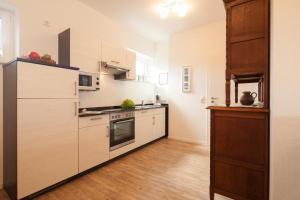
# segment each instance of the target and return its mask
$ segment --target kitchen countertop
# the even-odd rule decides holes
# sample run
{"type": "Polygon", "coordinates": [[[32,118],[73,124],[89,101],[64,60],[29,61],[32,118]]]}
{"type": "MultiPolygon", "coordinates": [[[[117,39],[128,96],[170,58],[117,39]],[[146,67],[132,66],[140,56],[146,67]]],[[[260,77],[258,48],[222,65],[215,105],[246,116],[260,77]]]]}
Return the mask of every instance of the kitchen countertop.
{"type": "Polygon", "coordinates": [[[125,110],[120,107],[120,106],[102,107],[81,108],[79,110],[79,117],[84,117],[101,115],[105,115],[117,112],[121,112],[136,111],[152,109],[156,109],[168,107],[168,104],[163,104],[159,106],[151,105],[147,104],[149,105],[140,106],[142,105],[137,105],[136,108],[129,110],[125,110]],[[94,111],[98,111],[98,113],[91,113],[94,111]],[[85,110],[86,108],[86,112],[82,112],[85,110]]]}

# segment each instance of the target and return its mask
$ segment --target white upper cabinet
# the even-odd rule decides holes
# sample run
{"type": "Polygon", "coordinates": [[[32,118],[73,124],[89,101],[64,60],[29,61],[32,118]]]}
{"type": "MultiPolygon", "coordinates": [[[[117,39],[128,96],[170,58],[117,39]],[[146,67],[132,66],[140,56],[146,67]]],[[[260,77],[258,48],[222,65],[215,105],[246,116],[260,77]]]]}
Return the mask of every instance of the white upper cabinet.
{"type": "Polygon", "coordinates": [[[126,66],[125,66],[128,70],[129,68],[129,72],[127,72],[126,77],[126,79],[131,80],[135,80],[136,78],[136,53],[128,50],[126,50],[126,66]]]}
{"type": "Polygon", "coordinates": [[[125,48],[122,47],[117,45],[111,44],[107,42],[102,42],[102,61],[108,63],[106,64],[115,66],[119,67],[124,68],[126,67],[125,61],[126,57],[126,52],[125,48]]]}
{"type": "Polygon", "coordinates": [[[17,83],[18,87],[18,91],[17,98],[39,98],[41,99],[46,98],[71,98],[78,99],[78,77],[79,72],[75,70],[72,70],[35,64],[22,62],[18,62],[18,78],[17,83]]]}
{"type": "Polygon", "coordinates": [[[82,37],[79,35],[74,31],[73,30],[71,34],[70,53],[70,65],[76,67],[80,68],[81,71],[89,72],[94,73],[100,73],[100,66],[99,62],[101,57],[101,44],[100,40],[96,40],[89,38],[82,37]]]}

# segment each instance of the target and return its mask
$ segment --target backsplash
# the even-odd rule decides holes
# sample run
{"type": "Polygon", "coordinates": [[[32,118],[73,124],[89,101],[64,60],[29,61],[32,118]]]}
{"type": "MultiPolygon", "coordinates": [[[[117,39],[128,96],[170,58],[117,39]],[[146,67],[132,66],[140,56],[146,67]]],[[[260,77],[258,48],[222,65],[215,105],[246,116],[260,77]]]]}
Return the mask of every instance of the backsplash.
{"type": "Polygon", "coordinates": [[[80,91],[80,108],[89,107],[95,107],[110,106],[121,105],[122,101],[128,98],[133,100],[136,104],[140,104],[143,100],[148,103],[150,101],[154,102],[155,96],[155,90],[153,84],[135,81],[122,81],[114,80],[112,76],[105,75],[101,75],[100,80],[100,91],[80,91]]]}

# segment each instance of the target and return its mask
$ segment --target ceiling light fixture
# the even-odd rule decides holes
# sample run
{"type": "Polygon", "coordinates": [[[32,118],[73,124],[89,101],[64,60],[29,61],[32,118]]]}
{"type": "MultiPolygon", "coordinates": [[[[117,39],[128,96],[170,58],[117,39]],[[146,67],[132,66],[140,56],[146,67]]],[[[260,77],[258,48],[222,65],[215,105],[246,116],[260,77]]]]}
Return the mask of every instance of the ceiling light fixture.
{"type": "Polygon", "coordinates": [[[160,11],[160,16],[163,20],[164,19],[168,18],[170,14],[173,14],[179,17],[184,17],[187,13],[187,9],[188,11],[186,4],[181,0],[174,0],[170,1],[167,1],[169,2],[161,6],[160,11]]]}

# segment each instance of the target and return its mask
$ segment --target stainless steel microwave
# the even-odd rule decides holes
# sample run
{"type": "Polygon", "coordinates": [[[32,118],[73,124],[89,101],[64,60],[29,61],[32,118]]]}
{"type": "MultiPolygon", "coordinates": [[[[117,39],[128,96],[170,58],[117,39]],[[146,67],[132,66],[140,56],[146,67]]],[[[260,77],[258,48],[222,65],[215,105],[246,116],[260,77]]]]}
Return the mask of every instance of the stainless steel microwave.
{"type": "Polygon", "coordinates": [[[79,73],[79,90],[84,91],[95,91],[100,89],[100,74],[96,73],[82,72],[81,70],[79,73]]]}

